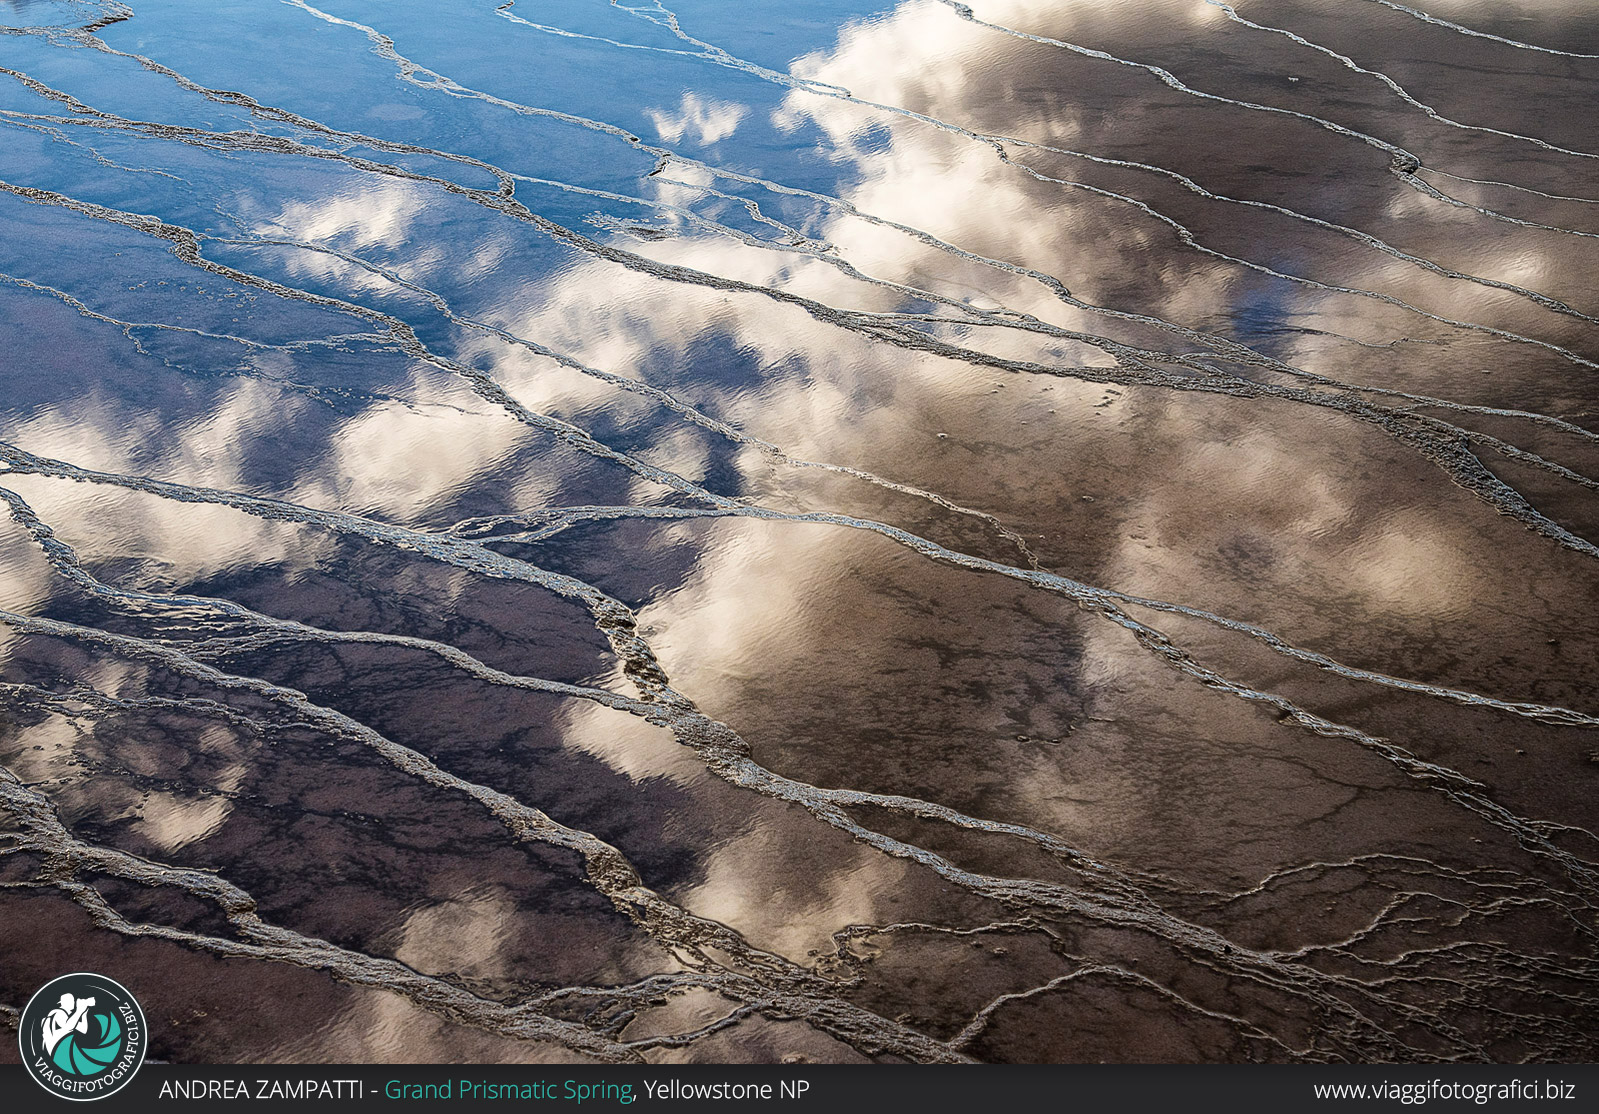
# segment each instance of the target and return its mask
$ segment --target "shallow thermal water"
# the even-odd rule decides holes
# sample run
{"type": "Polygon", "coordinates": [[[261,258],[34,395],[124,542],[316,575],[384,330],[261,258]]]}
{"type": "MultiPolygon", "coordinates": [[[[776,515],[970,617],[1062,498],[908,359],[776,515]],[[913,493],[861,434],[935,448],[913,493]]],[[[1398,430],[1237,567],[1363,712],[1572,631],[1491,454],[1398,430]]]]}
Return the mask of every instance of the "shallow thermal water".
{"type": "Polygon", "coordinates": [[[571,0],[135,0],[135,5],[9,0],[0,13],[0,940],[0,1020],[61,970],[103,971],[132,988],[152,1022],[152,1055],[175,1061],[1594,1060],[1599,1048],[1599,140],[1599,7],[1585,0],[1051,0],[761,3],[571,0]]]}

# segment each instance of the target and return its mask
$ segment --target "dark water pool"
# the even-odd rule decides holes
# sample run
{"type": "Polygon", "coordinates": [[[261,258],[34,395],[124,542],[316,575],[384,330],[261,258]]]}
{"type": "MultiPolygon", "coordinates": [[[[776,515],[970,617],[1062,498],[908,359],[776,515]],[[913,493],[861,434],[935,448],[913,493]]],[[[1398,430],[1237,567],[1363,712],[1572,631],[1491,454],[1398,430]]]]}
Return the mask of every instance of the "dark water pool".
{"type": "Polygon", "coordinates": [[[62,970],[106,971],[143,1001],[155,1057],[175,1061],[1593,1061],[1599,1051],[1599,80],[1599,7],[1579,0],[1188,0],[736,4],[582,0],[136,0],[135,5],[10,0],[0,10],[0,1023],[62,970]]]}

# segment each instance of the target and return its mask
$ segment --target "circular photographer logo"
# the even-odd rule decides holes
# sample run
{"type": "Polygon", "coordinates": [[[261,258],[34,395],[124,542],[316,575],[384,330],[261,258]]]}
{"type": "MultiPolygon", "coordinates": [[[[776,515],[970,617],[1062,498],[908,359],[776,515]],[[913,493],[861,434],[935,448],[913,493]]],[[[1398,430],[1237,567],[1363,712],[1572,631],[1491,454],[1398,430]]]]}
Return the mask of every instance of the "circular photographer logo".
{"type": "Polygon", "coordinates": [[[79,1101],[98,1099],[114,1093],[129,1082],[144,1061],[147,1045],[147,1031],[142,1010],[129,991],[113,980],[98,974],[82,972],[58,977],[37,991],[21,1014],[19,1040],[24,1068],[43,1088],[62,1098],[79,1101]]]}

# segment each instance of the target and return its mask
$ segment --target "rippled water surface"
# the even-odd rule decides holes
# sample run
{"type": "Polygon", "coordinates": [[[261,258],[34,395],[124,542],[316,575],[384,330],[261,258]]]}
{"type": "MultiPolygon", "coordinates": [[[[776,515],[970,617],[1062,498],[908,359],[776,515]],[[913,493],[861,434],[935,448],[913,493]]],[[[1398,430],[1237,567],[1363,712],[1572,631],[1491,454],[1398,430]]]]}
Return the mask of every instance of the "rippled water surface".
{"type": "Polygon", "coordinates": [[[1016,0],[722,4],[696,0],[140,0],[123,4],[8,0],[0,14],[0,1022],[61,970],[106,971],[144,1002],[155,1056],[173,1061],[890,1061],[1595,1060],[1599,1005],[1599,8],[1586,0],[1016,0]]]}

